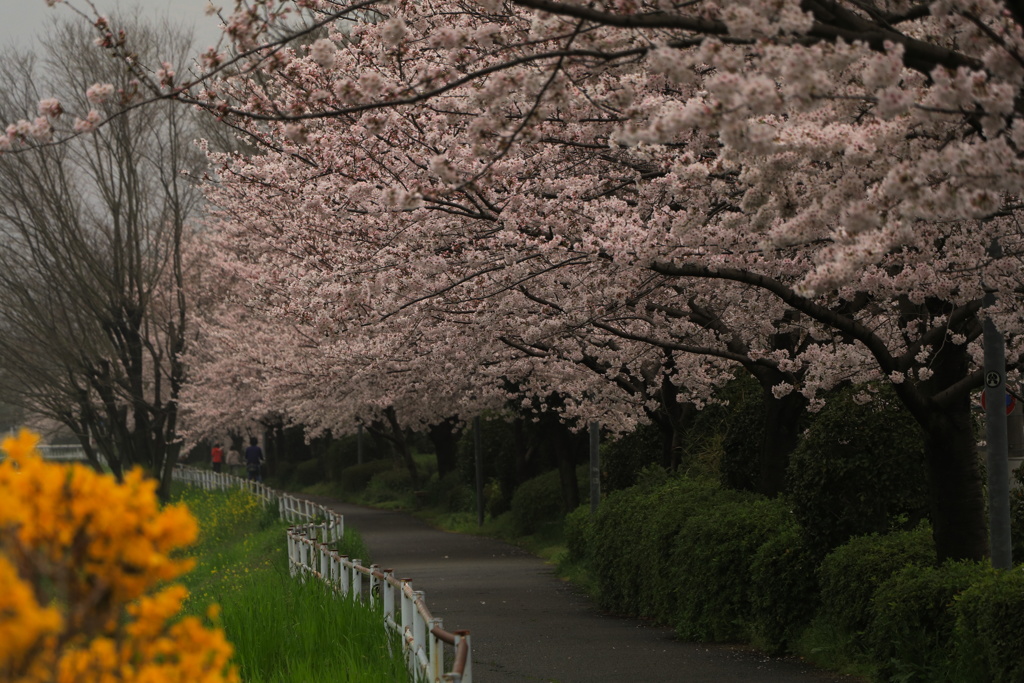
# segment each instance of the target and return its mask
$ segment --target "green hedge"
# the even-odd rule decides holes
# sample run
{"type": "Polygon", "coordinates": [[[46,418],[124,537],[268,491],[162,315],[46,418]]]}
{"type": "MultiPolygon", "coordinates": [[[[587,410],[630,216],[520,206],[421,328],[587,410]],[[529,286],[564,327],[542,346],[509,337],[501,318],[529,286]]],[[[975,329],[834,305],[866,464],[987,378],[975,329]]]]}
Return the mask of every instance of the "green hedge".
{"type": "Polygon", "coordinates": [[[663,436],[656,424],[643,424],[636,427],[633,431],[601,444],[602,488],[605,493],[628,488],[636,483],[638,473],[644,468],[657,464],[662,458],[663,436]]]}
{"type": "Polygon", "coordinates": [[[1018,683],[1024,680],[1024,572],[1019,569],[1012,571],[990,572],[960,595],[956,603],[957,617],[955,632],[959,667],[957,681],[967,683],[1018,683]]]}
{"type": "Polygon", "coordinates": [[[718,483],[675,477],[661,480],[656,469],[636,487],[611,494],[602,504],[587,530],[579,518],[573,517],[572,556],[587,557],[603,608],[619,614],[642,615],[675,627],[681,637],[708,640],[730,640],[747,636],[752,620],[752,562],[760,545],[794,523],[786,503],[722,488],[718,483]],[[585,551],[578,546],[585,540],[590,541],[585,551]]]}
{"type": "Polygon", "coordinates": [[[990,570],[983,565],[971,562],[948,562],[939,567],[923,567],[908,565],[880,585],[873,598],[869,623],[864,638],[867,650],[875,665],[879,680],[919,681],[923,682],[949,680],[948,674],[956,668],[954,657],[954,633],[957,616],[955,607],[957,597],[990,570]]]}
{"type": "Polygon", "coordinates": [[[391,466],[373,474],[366,486],[363,496],[366,503],[379,503],[399,499],[403,499],[414,492],[415,488],[410,472],[405,468],[396,468],[391,466]]]}
{"type": "Polygon", "coordinates": [[[720,641],[749,640],[753,617],[752,562],[762,544],[779,534],[793,523],[789,506],[781,501],[749,494],[741,497],[731,497],[699,510],[682,525],[674,540],[670,571],[679,595],[674,625],[679,636],[688,639],[720,641]]]}
{"type": "Polygon", "coordinates": [[[460,473],[452,471],[442,478],[431,478],[426,487],[426,503],[446,512],[474,512],[476,508],[476,497],[473,488],[464,482],[460,473]]]}
{"type": "Polygon", "coordinates": [[[599,603],[604,609],[620,614],[649,616],[663,623],[673,623],[677,609],[672,562],[673,541],[684,523],[701,508],[710,506],[715,498],[732,493],[722,491],[717,485],[681,478],[665,479],[664,471],[658,467],[643,472],[637,486],[610,494],[601,504],[594,518],[593,545],[590,553],[593,577],[599,589],[599,603]]]}
{"type": "Polygon", "coordinates": [[[589,505],[581,505],[566,517],[563,529],[568,561],[572,563],[585,564],[590,561],[590,549],[593,545],[594,524],[593,517],[589,505]]]}
{"type": "Polygon", "coordinates": [[[377,460],[346,468],[340,472],[339,484],[343,491],[350,493],[358,493],[364,491],[373,477],[378,473],[394,469],[394,463],[389,460],[377,460]]]}
{"type": "Polygon", "coordinates": [[[907,519],[912,527],[927,515],[928,502],[923,443],[920,428],[896,397],[892,387],[857,386],[845,389],[830,397],[824,408],[816,415],[791,457],[787,478],[795,513],[808,538],[824,554],[855,536],[887,532],[907,519]],[[872,394],[873,400],[860,406],[855,399],[860,394],[872,394]]]}
{"type": "MultiPolygon", "coordinates": [[[[511,503],[511,516],[516,534],[529,535],[539,532],[546,524],[561,521],[565,516],[562,500],[560,474],[557,470],[553,470],[525,482],[515,490],[511,503]]],[[[575,472],[581,501],[589,496],[588,466],[579,466],[575,472]]]]}
{"type": "Polygon", "coordinates": [[[875,534],[857,537],[830,553],[821,564],[819,571],[822,605],[819,615],[836,629],[837,634],[848,639],[853,648],[859,648],[862,636],[870,621],[872,600],[880,585],[908,565],[919,567],[933,566],[937,561],[930,525],[922,524],[914,530],[881,535],[875,534]]]}
{"type": "Polygon", "coordinates": [[[766,540],[753,557],[751,567],[751,634],[756,645],[772,654],[781,654],[796,641],[812,621],[820,606],[820,598],[816,572],[821,560],[819,553],[808,545],[800,527],[795,522],[783,528],[778,534],[766,540]]]}
{"type": "Polygon", "coordinates": [[[672,476],[655,467],[642,473],[636,486],[610,494],[593,516],[585,506],[571,513],[564,524],[569,560],[585,567],[596,586],[599,605],[614,613],[647,617],[675,628],[680,637],[693,640],[746,641],[777,654],[799,644],[805,656],[819,650],[833,656],[831,663],[854,663],[876,681],[974,683],[1024,681],[1024,570],[997,572],[984,563],[952,562],[938,567],[930,528],[926,522],[911,530],[855,537],[820,560],[819,547],[805,536],[786,502],[724,489],[711,481],[672,476]]]}

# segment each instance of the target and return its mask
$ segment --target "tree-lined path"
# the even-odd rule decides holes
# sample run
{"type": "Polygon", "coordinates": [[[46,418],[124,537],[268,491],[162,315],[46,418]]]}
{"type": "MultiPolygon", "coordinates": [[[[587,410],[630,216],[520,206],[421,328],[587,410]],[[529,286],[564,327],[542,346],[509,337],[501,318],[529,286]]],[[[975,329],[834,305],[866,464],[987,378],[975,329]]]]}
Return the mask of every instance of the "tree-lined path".
{"type": "MultiPolygon", "coordinates": [[[[773,659],[741,647],[676,642],[670,630],[655,627],[638,620],[602,616],[591,601],[557,578],[551,566],[515,547],[495,540],[440,531],[409,515],[346,504],[320,497],[309,497],[343,514],[347,525],[361,534],[375,563],[396,570],[396,576],[413,579],[413,587],[424,592],[433,615],[443,618],[446,629],[468,629],[472,632],[474,675],[484,683],[525,683],[533,681],[564,683],[597,683],[630,680],[700,683],[823,683],[855,680],[849,677],[818,671],[792,659],[773,659]]],[[[642,558],[636,558],[638,571],[642,568],[642,558]]]]}

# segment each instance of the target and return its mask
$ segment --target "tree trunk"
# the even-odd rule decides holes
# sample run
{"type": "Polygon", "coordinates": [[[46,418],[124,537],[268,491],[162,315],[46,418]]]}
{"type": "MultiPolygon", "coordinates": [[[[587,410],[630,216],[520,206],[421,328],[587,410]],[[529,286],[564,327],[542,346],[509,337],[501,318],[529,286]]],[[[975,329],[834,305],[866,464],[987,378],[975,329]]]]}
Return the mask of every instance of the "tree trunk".
{"type": "Polygon", "coordinates": [[[552,426],[553,438],[551,442],[555,450],[561,487],[563,511],[567,514],[577,508],[580,504],[579,485],[576,473],[578,439],[561,423],[552,426]]]}
{"type": "Polygon", "coordinates": [[[925,453],[929,485],[933,532],[939,563],[949,559],[984,560],[989,554],[986,508],[983,491],[982,479],[971,422],[968,397],[951,409],[933,412],[924,428],[925,453]]]}
{"type": "Polygon", "coordinates": [[[781,494],[785,489],[790,455],[798,444],[801,420],[807,408],[807,399],[801,394],[793,392],[777,399],[769,388],[762,385],[764,408],[762,439],[758,452],[758,476],[757,491],[766,496],[775,497],[781,494]]]}
{"type": "Polygon", "coordinates": [[[969,375],[971,364],[966,345],[943,344],[928,364],[933,373],[928,380],[919,382],[906,381],[893,385],[896,392],[920,426],[923,433],[933,533],[939,563],[949,559],[985,560],[989,554],[987,512],[982,479],[971,418],[971,395],[967,389],[962,389],[957,396],[939,403],[933,397],[956,385],[969,375]]]}
{"type": "Polygon", "coordinates": [[[180,440],[167,446],[165,450],[165,454],[160,475],[158,494],[159,498],[163,503],[167,503],[170,499],[172,482],[173,482],[173,471],[177,461],[181,446],[180,440]]]}
{"type": "Polygon", "coordinates": [[[434,446],[437,464],[438,478],[440,479],[455,470],[458,444],[462,429],[457,427],[458,422],[456,417],[451,417],[438,424],[430,426],[429,437],[434,446]]]}
{"type": "Polygon", "coordinates": [[[389,439],[398,452],[399,457],[409,472],[414,489],[418,489],[420,485],[420,481],[416,463],[409,448],[405,433],[398,421],[394,409],[389,407],[384,413],[387,418],[391,429],[391,434],[387,435],[389,439]]]}
{"type": "Polygon", "coordinates": [[[687,423],[691,420],[696,409],[693,403],[678,403],[673,395],[671,404],[665,399],[657,411],[648,412],[649,419],[658,427],[661,438],[661,455],[659,461],[662,467],[672,472],[680,466],[683,449],[683,437],[687,423]]]}

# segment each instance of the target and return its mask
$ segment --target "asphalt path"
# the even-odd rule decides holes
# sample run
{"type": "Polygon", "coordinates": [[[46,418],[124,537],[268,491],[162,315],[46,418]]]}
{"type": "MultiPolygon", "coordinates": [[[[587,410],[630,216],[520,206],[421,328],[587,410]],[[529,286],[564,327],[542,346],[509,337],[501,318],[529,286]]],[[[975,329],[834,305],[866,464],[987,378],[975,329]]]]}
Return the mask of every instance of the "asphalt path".
{"type": "Polygon", "coordinates": [[[491,539],[441,531],[408,514],[355,506],[320,497],[307,497],[343,514],[346,525],[360,533],[375,564],[394,570],[397,578],[410,578],[414,588],[425,592],[426,603],[434,616],[442,618],[446,630],[466,629],[471,632],[474,680],[484,683],[600,683],[626,680],[692,683],[853,683],[857,679],[818,670],[794,658],[771,658],[744,646],[695,644],[677,641],[670,630],[638,620],[604,616],[588,598],[557,577],[552,566],[516,547],[491,539]]]}

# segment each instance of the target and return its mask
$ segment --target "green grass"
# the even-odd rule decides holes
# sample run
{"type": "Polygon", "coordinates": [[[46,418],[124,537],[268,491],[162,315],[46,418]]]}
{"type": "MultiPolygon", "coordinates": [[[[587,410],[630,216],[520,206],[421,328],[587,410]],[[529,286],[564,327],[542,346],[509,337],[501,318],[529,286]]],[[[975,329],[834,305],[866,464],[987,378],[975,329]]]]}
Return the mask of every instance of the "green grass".
{"type": "MultiPolygon", "coordinates": [[[[288,526],[272,511],[264,510],[257,499],[242,491],[209,492],[183,487],[176,490],[175,499],[186,503],[200,522],[200,541],[187,553],[196,558],[196,568],[181,579],[192,593],[185,607],[186,614],[204,615],[210,603],[217,602],[221,607],[220,621],[227,637],[235,646],[235,662],[245,683],[367,683],[409,681],[398,640],[385,633],[380,614],[366,606],[337,595],[318,580],[300,581],[288,575],[285,530],[288,526]]],[[[340,551],[351,556],[368,557],[364,544],[348,529],[340,551]]]]}

